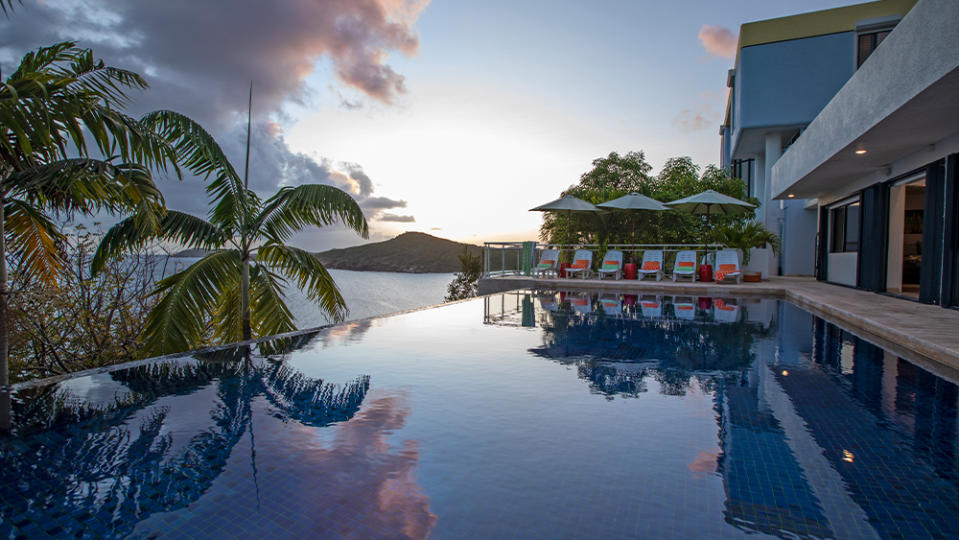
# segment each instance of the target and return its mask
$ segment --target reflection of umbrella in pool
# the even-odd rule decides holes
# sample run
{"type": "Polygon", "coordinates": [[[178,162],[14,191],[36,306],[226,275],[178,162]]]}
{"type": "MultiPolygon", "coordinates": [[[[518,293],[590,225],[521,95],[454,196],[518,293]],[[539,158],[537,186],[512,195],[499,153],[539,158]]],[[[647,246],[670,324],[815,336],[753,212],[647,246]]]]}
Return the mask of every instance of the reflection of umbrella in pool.
{"type": "MultiPolygon", "coordinates": [[[[674,209],[695,214],[704,214],[706,218],[706,228],[708,231],[710,215],[736,215],[744,213],[756,207],[744,201],[722,194],[710,189],[688,197],[667,203],[665,204],[674,209]]],[[[707,243],[704,235],[704,252],[707,243]]]]}
{"type": "Polygon", "coordinates": [[[566,243],[570,244],[570,220],[572,212],[596,212],[601,210],[589,202],[567,194],[567,196],[533,208],[529,211],[565,211],[567,215],[567,220],[566,243]]]}
{"type": "Polygon", "coordinates": [[[630,211],[630,216],[632,228],[632,243],[635,244],[635,216],[634,212],[643,210],[654,211],[661,211],[670,210],[670,208],[662,203],[649,197],[636,193],[629,194],[597,205],[597,206],[606,209],[614,209],[630,211]]]}

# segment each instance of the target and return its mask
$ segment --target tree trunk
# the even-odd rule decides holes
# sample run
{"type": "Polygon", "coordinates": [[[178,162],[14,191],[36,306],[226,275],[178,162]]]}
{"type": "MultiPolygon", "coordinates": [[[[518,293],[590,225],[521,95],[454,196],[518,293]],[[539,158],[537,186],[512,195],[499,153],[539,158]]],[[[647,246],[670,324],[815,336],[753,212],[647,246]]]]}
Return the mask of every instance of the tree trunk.
{"type": "Polygon", "coordinates": [[[242,333],[242,338],[244,341],[252,339],[251,324],[250,301],[250,281],[249,256],[245,253],[242,258],[240,293],[240,302],[242,333]]]}
{"type": "Polygon", "coordinates": [[[5,220],[5,197],[0,195],[0,387],[4,388],[9,385],[8,352],[8,332],[9,328],[8,311],[8,278],[7,274],[5,232],[4,224],[5,220]]]}

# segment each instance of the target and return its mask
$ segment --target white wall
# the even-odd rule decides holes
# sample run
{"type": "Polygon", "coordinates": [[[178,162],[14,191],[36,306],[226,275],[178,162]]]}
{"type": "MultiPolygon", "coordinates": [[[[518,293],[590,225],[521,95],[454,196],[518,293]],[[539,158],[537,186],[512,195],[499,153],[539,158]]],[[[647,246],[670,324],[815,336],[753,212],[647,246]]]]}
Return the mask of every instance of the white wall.
{"type": "Polygon", "coordinates": [[[845,252],[843,253],[829,253],[827,267],[828,270],[827,281],[852,286],[856,286],[856,273],[858,257],[858,253],[854,252],[845,252]]]}
{"type": "Polygon", "coordinates": [[[893,293],[901,293],[903,250],[904,215],[905,207],[905,185],[892,186],[890,191],[888,248],[887,265],[887,291],[893,293]]]}

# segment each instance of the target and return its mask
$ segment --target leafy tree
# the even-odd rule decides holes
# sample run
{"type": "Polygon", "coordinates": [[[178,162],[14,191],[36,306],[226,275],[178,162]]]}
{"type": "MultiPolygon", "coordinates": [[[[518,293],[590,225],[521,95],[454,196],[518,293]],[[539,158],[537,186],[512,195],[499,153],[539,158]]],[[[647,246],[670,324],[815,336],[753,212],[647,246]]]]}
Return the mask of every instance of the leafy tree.
{"type": "Polygon", "coordinates": [[[25,54],[16,70],[0,86],[0,281],[0,384],[8,384],[8,262],[25,282],[54,286],[63,267],[64,237],[50,216],[69,218],[81,214],[136,212],[135,226],[145,234],[156,229],[164,210],[162,195],[153,182],[151,170],[167,171],[170,166],[179,175],[179,161],[199,175],[215,169],[217,158],[203,142],[190,135],[193,123],[175,112],[159,111],[138,121],[119,112],[127,102],[127,91],[145,89],[147,84],[138,74],[106,65],[91,52],[66,41],[25,54]]]}
{"type": "Polygon", "coordinates": [[[121,259],[111,260],[96,276],[90,275],[90,259],[96,246],[96,234],[82,229],[76,233],[65,236],[65,264],[54,284],[27,281],[26,274],[15,269],[10,281],[18,294],[12,296],[10,306],[11,373],[13,381],[57,375],[143,358],[141,334],[147,312],[157,302],[151,295],[157,276],[161,274],[166,260],[142,250],[121,259]]]}
{"type": "Polygon", "coordinates": [[[454,278],[448,286],[448,293],[444,300],[448,302],[474,297],[478,294],[478,281],[483,271],[481,258],[478,254],[474,254],[469,251],[468,246],[464,246],[463,254],[458,255],[461,265],[461,271],[457,273],[454,278]]]}
{"type": "MultiPolygon", "coordinates": [[[[710,189],[747,201],[746,186],[741,180],[731,177],[722,170],[710,165],[703,170],[688,157],[670,158],[657,176],[650,176],[651,166],[647,163],[642,152],[629,152],[624,157],[615,152],[593,161],[593,169],[583,174],[578,184],[565,190],[562,195],[573,195],[596,204],[634,192],[665,202],[679,199],[710,189]]],[[[667,243],[698,243],[702,241],[705,231],[702,217],[680,212],[636,212],[615,211],[596,214],[574,213],[568,218],[566,212],[546,213],[540,232],[541,240],[552,243],[565,242],[567,219],[569,219],[573,242],[593,243],[603,245],[614,243],[631,243],[634,226],[636,242],[648,244],[667,243]]],[[[746,221],[748,215],[733,217],[715,216],[710,220],[713,225],[719,226],[746,221]]]]}
{"type": "MultiPolygon", "coordinates": [[[[365,238],[369,235],[367,222],[356,201],[347,193],[330,185],[310,184],[283,188],[264,201],[248,187],[248,179],[241,180],[225,158],[206,188],[212,204],[207,220],[183,212],[167,211],[155,234],[138,227],[136,216],[119,222],[106,233],[93,260],[94,271],[99,270],[108,259],[156,240],[214,251],[184,270],[158,282],[155,294],[159,296],[158,304],[148,314],[144,331],[146,349],[155,354],[178,352],[199,346],[208,338],[227,343],[296,330],[292,314],[284,302],[284,286],[291,280],[333,321],[343,320],[348,312],[345,302],[325,266],[309,252],[286,244],[293,234],[308,226],[320,227],[341,222],[365,238]]],[[[223,155],[213,138],[198,126],[193,126],[195,136],[205,141],[223,155]]]]}

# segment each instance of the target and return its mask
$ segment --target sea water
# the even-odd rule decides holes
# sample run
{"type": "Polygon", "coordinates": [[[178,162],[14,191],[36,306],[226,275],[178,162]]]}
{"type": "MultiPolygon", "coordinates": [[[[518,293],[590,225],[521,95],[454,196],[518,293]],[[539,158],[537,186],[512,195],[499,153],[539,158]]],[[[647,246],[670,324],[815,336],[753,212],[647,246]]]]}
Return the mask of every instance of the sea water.
{"type": "MultiPolygon", "coordinates": [[[[449,284],[455,275],[451,273],[424,273],[420,274],[391,272],[359,271],[329,269],[330,273],[346,302],[349,312],[346,320],[355,320],[438,304],[443,302],[449,284]]],[[[296,326],[301,329],[311,328],[328,324],[328,320],[318,307],[305,296],[294,284],[290,283],[286,288],[286,303],[294,315],[296,326]]],[[[200,259],[185,258],[171,258],[165,268],[167,276],[185,268],[200,259]]]]}

